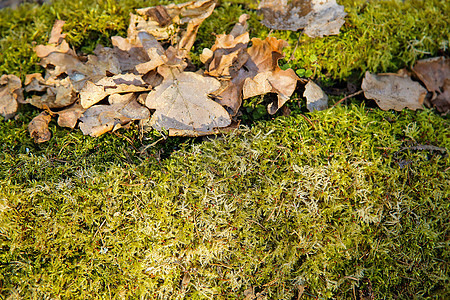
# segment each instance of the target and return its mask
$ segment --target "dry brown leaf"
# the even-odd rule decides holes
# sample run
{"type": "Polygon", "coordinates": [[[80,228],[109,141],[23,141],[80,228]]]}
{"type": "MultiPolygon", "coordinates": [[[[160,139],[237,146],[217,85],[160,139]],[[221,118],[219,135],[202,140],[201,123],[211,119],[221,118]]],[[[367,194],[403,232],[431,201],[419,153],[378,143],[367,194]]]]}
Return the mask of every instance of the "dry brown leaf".
{"type": "Polygon", "coordinates": [[[235,77],[237,72],[245,63],[248,60],[249,56],[245,51],[250,40],[248,32],[246,31],[248,26],[246,21],[250,17],[245,14],[240,16],[239,21],[233,28],[230,34],[223,34],[217,35],[215,43],[211,49],[205,48],[200,57],[201,61],[206,64],[206,74],[216,77],[229,78],[235,77]]]}
{"type": "Polygon", "coordinates": [[[148,55],[149,61],[139,64],[135,66],[136,71],[141,74],[146,74],[151,71],[155,70],[159,66],[163,65],[175,67],[176,66],[184,69],[187,65],[179,55],[178,51],[174,47],[170,46],[166,51],[155,38],[151,35],[145,32],[140,32],[138,36],[143,48],[148,55]]]}
{"type": "Polygon", "coordinates": [[[446,114],[450,111],[450,78],[447,78],[444,82],[444,84],[442,88],[442,92],[439,94],[437,96],[432,102],[433,106],[435,106],[438,111],[443,113],[446,114]]]}
{"type": "Polygon", "coordinates": [[[95,137],[97,137],[109,131],[114,131],[133,120],[149,119],[150,113],[148,109],[140,104],[135,100],[132,100],[127,103],[118,103],[111,105],[95,105],[86,110],[80,118],[79,117],[80,122],[79,126],[84,135],[89,135],[95,137]]]}
{"type": "Polygon", "coordinates": [[[364,91],[365,97],[369,99],[374,99],[382,110],[387,110],[392,109],[400,111],[404,108],[408,108],[413,110],[422,109],[422,105],[427,92],[425,88],[424,88],[417,82],[412,81],[410,77],[406,76],[392,75],[377,75],[366,72],[365,77],[362,83],[362,88],[364,91]]]}
{"type": "Polygon", "coordinates": [[[48,141],[51,137],[51,133],[48,128],[48,125],[51,120],[51,116],[45,111],[43,111],[37,116],[32,119],[28,126],[28,130],[35,143],[40,143],[48,141]]]}
{"type": "Polygon", "coordinates": [[[304,29],[304,33],[311,37],[322,37],[325,35],[334,35],[339,34],[340,27],[345,23],[344,18],[346,14],[343,6],[337,4],[335,0],[262,0],[259,5],[259,9],[264,14],[263,24],[271,29],[296,31],[300,29],[304,29]]]}
{"type": "Polygon", "coordinates": [[[62,127],[68,127],[73,129],[76,125],[78,120],[86,110],[77,102],[75,103],[69,107],[57,112],[58,116],[58,125],[62,127]]]}
{"type": "Polygon", "coordinates": [[[28,92],[32,91],[41,92],[46,91],[47,87],[48,87],[45,83],[44,79],[40,73],[31,73],[33,74],[28,74],[26,75],[24,83],[25,87],[25,91],[28,92]]]}
{"type": "Polygon", "coordinates": [[[62,27],[64,26],[65,22],[66,21],[60,20],[56,20],[52,28],[50,36],[48,43],[51,44],[59,44],[65,38],[66,34],[62,34],[62,27]]]}
{"type": "Polygon", "coordinates": [[[14,75],[2,75],[0,78],[0,115],[4,117],[7,120],[14,116],[18,108],[18,103],[23,101],[22,87],[20,78],[14,75]]]}
{"type": "Polygon", "coordinates": [[[438,111],[445,113],[450,111],[449,83],[450,79],[450,59],[443,57],[436,57],[422,60],[417,62],[412,69],[417,76],[425,85],[429,92],[433,93],[431,100],[432,105],[436,107],[438,111]]]}
{"type": "Polygon", "coordinates": [[[231,124],[231,120],[225,109],[217,103],[208,98],[207,94],[215,90],[220,87],[220,83],[216,79],[189,72],[183,72],[177,68],[159,67],[158,72],[164,77],[164,81],[151,92],[149,94],[146,99],[146,107],[156,110],[150,121],[150,125],[156,130],[171,129],[190,130],[204,132],[213,132],[213,129],[219,127],[225,127],[231,124]]]}
{"type": "Polygon", "coordinates": [[[52,53],[58,53],[67,54],[72,56],[76,56],[75,51],[71,49],[68,43],[64,40],[59,44],[39,45],[37,45],[34,49],[35,52],[38,57],[42,58],[46,57],[52,53]]]}
{"type": "Polygon", "coordinates": [[[289,98],[295,90],[298,78],[293,69],[281,70],[278,65],[278,60],[283,57],[282,50],[288,43],[283,40],[279,40],[274,37],[269,37],[264,40],[256,38],[252,39],[253,46],[246,49],[248,42],[248,35],[245,31],[247,18],[244,14],[232,30],[233,34],[225,35],[219,35],[213,48],[204,50],[202,58],[207,64],[207,74],[218,77],[222,79],[221,88],[210,95],[220,104],[230,109],[230,114],[235,116],[241,104],[243,99],[267,93],[276,93],[278,96],[278,100],[267,107],[270,114],[274,114],[289,98]]]}
{"type": "Polygon", "coordinates": [[[117,75],[110,77],[105,77],[96,82],[88,81],[86,83],[79,95],[81,102],[82,107],[87,108],[95,104],[105,98],[106,96],[119,93],[123,93],[136,92],[147,91],[152,88],[146,84],[140,75],[130,74],[124,74],[122,75],[117,75]]]}
{"type": "Polygon", "coordinates": [[[78,57],[66,53],[56,52],[51,52],[50,54],[42,58],[39,64],[45,68],[46,68],[46,74],[45,79],[53,78],[55,79],[59,76],[64,73],[68,74],[70,76],[73,72],[77,72],[83,74],[87,74],[89,70],[85,66],[79,59],[78,57]]]}
{"type": "Polygon", "coordinates": [[[110,105],[122,103],[127,103],[137,98],[137,94],[135,93],[126,93],[124,94],[113,94],[108,97],[108,101],[110,105]]]}
{"type": "Polygon", "coordinates": [[[57,81],[56,84],[50,85],[45,85],[45,82],[42,82],[42,77],[36,76],[33,73],[32,76],[26,78],[27,82],[31,78],[30,84],[25,87],[26,91],[41,91],[42,87],[46,87],[46,92],[43,96],[34,95],[30,98],[26,98],[26,103],[32,104],[32,105],[42,109],[51,108],[60,108],[68,106],[72,104],[77,100],[76,95],[69,77],[57,81]]]}
{"type": "Polygon", "coordinates": [[[303,96],[307,98],[307,108],[311,113],[315,110],[320,111],[324,110],[328,108],[328,97],[318,85],[313,82],[314,81],[309,80],[305,87],[305,90],[303,96]]]}
{"type": "Polygon", "coordinates": [[[121,50],[128,51],[126,48],[139,47],[139,42],[138,33],[144,31],[153,36],[158,40],[168,40],[177,35],[180,36],[179,42],[175,37],[172,43],[173,45],[177,44],[177,50],[184,58],[187,54],[193,45],[198,28],[203,20],[207,18],[213,12],[215,5],[215,0],[201,0],[197,1],[191,1],[180,4],[171,4],[164,6],[159,6],[137,9],[135,14],[130,14],[130,24],[128,30],[127,39],[113,37],[113,44],[116,44],[121,50]],[[187,29],[182,29],[185,25],[187,29]]]}
{"type": "Polygon", "coordinates": [[[65,21],[60,20],[56,20],[53,26],[48,43],[48,45],[37,45],[34,49],[38,57],[43,58],[54,52],[62,53],[70,55],[76,57],[75,51],[71,49],[67,42],[64,39],[67,34],[62,34],[62,28],[65,23],[65,21]]]}
{"type": "Polygon", "coordinates": [[[187,57],[189,52],[194,44],[198,30],[201,24],[205,19],[211,15],[214,10],[216,4],[216,0],[202,0],[198,1],[192,2],[191,3],[181,8],[180,9],[180,25],[187,24],[186,30],[181,33],[181,37],[180,41],[176,44],[177,53],[183,57],[187,57]]]}
{"type": "Polygon", "coordinates": [[[247,70],[255,70],[256,75],[252,78],[246,78],[243,87],[243,97],[244,99],[258,95],[265,94],[270,92],[278,94],[278,101],[268,106],[268,113],[273,114],[288,100],[295,90],[298,77],[292,69],[282,70],[278,65],[278,60],[283,57],[282,50],[288,43],[283,40],[279,40],[274,37],[268,37],[264,40],[253,38],[252,41],[253,45],[247,51],[250,56],[245,65],[247,70]]]}

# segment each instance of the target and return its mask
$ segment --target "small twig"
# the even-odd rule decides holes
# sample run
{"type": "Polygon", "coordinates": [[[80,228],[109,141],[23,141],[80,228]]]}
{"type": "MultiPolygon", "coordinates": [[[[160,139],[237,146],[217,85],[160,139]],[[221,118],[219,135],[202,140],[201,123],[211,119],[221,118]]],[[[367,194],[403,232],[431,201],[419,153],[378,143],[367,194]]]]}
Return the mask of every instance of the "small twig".
{"type": "Polygon", "coordinates": [[[337,105],[346,100],[350,98],[360,94],[363,93],[363,90],[359,90],[361,91],[356,92],[345,97],[341,99],[333,105],[333,107],[337,106],[337,105]]]}
{"type": "Polygon", "coordinates": [[[263,230],[268,231],[268,229],[266,228],[258,222],[253,220],[248,220],[251,222],[253,222],[261,227],[263,230]]]}
{"type": "Polygon", "coordinates": [[[266,222],[270,219],[277,207],[278,198],[276,198],[276,199],[273,210],[272,211],[268,217],[266,218],[264,222],[266,222]]]}
{"type": "Polygon", "coordinates": [[[99,231],[104,224],[105,224],[106,221],[106,217],[99,227],[95,233],[93,237],[94,240],[96,236],[99,232],[99,231]]]}
{"type": "Polygon", "coordinates": [[[154,142],[150,144],[145,146],[139,153],[142,154],[149,148],[153,147],[154,146],[159,142],[162,140],[165,140],[166,138],[164,135],[163,137],[154,142]]]}
{"type": "Polygon", "coordinates": [[[304,115],[303,114],[299,114],[304,118],[305,118],[306,121],[310,123],[309,124],[313,127],[311,128],[315,129],[315,127],[311,120],[304,115]]]}
{"type": "Polygon", "coordinates": [[[288,63],[294,59],[295,57],[294,55],[298,47],[299,43],[299,39],[297,39],[297,41],[293,51],[287,62],[288,63]]]}

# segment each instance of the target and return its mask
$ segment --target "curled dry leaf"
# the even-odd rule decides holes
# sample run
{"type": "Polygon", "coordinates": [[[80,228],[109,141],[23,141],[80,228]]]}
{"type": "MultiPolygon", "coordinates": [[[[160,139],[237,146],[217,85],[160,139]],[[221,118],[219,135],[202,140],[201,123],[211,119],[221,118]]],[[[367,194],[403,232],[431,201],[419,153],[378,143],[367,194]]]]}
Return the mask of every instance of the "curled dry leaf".
{"type": "Polygon", "coordinates": [[[249,57],[246,51],[249,40],[249,36],[247,30],[247,23],[248,15],[240,15],[239,22],[233,28],[230,34],[224,34],[216,36],[216,41],[211,49],[204,49],[200,58],[206,65],[206,74],[217,77],[221,80],[221,88],[211,94],[214,99],[223,106],[228,107],[232,116],[236,115],[242,102],[242,89],[245,79],[255,75],[255,71],[243,68],[249,57]]]}
{"type": "Polygon", "coordinates": [[[246,63],[247,69],[256,71],[257,75],[252,78],[246,78],[243,87],[243,97],[244,99],[258,95],[269,93],[275,93],[279,96],[277,102],[269,104],[268,112],[273,115],[288,100],[295,90],[297,82],[299,78],[292,69],[282,70],[278,65],[278,60],[283,57],[282,50],[288,43],[283,40],[279,40],[274,37],[268,37],[264,40],[253,38],[252,41],[253,45],[247,51],[250,57],[246,63]]]}
{"type": "Polygon", "coordinates": [[[432,93],[431,104],[440,112],[446,113],[450,111],[450,59],[443,57],[436,57],[422,60],[417,62],[412,69],[417,76],[425,85],[428,91],[432,93]]]}
{"type": "Polygon", "coordinates": [[[259,9],[264,14],[263,24],[271,29],[296,31],[300,29],[304,29],[304,33],[311,37],[322,37],[325,35],[334,35],[339,34],[340,27],[345,23],[344,18],[346,14],[343,6],[337,4],[335,0],[294,0],[290,1],[286,0],[262,0],[259,5],[259,9]]]}
{"type": "Polygon", "coordinates": [[[382,110],[387,110],[392,109],[400,111],[404,108],[408,108],[413,110],[422,109],[422,105],[427,92],[418,82],[412,81],[410,77],[397,75],[377,75],[366,72],[365,77],[362,83],[362,88],[367,99],[374,99],[382,110]]]}
{"type": "Polygon", "coordinates": [[[176,39],[172,41],[172,45],[177,44],[177,50],[184,58],[190,50],[194,42],[199,27],[203,20],[210,16],[214,9],[215,5],[215,0],[200,0],[198,1],[191,1],[179,4],[171,4],[164,6],[159,6],[137,9],[135,14],[130,14],[130,23],[127,38],[113,37],[113,44],[117,45],[120,49],[124,50],[128,48],[139,46],[139,42],[138,33],[144,31],[153,36],[158,40],[168,40],[177,35],[180,36],[179,40],[176,39]],[[185,30],[180,28],[186,26],[185,30]]]}
{"type": "Polygon", "coordinates": [[[147,91],[152,88],[146,84],[140,75],[130,74],[125,74],[121,75],[117,75],[110,77],[105,77],[96,82],[87,81],[84,87],[79,94],[82,108],[88,108],[105,98],[106,96],[114,94],[123,93],[136,92],[147,91]]]}
{"type": "Polygon", "coordinates": [[[25,84],[26,85],[25,89],[28,93],[33,91],[38,92],[46,91],[46,93],[41,96],[36,95],[32,95],[31,98],[27,98],[25,102],[35,106],[41,109],[52,108],[60,108],[68,106],[72,104],[76,101],[76,95],[71,81],[69,77],[60,80],[52,81],[55,83],[51,84],[52,80],[45,81],[40,73],[26,75],[25,84]]]}
{"type": "Polygon", "coordinates": [[[51,120],[51,116],[45,111],[43,111],[37,116],[32,119],[28,126],[28,130],[35,143],[40,143],[48,141],[51,137],[51,133],[48,128],[48,125],[51,120]]]}
{"type": "Polygon", "coordinates": [[[62,127],[68,127],[73,129],[76,125],[78,120],[86,110],[77,102],[72,105],[60,111],[56,112],[57,115],[58,113],[58,125],[62,127]]]}
{"type": "Polygon", "coordinates": [[[34,49],[38,57],[42,58],[47,56],[53,52],[65,53],[76,57],[75,51],[72,50],[68,44],[64,39],[67,34],[62,34],[62,28],[66,22],[61,20],[56,20],[53,26],[51,31],[49,40],[47,45],[37,45],[34,49]]]}
{"type": "Polygon", "coordinates": [[[0,115],[4,117],[7,120],[14,116],[18,108],[18,103],[23,101],[22,87],[20,78],[14,75],[2,75],[0,78],[0,115]]]}
{"type": "Polygon", "coordinates": [[[246,21],[248,20],[249,16],[245,14],[240,16],[239,21],[233,28],[230,34],[223,34],[217,35],[215,43],[211,49],[205,48],[200,57],[201,61],[206,64],[206,70],[205,74],[216,77],[225,78],[230,78],[234,77],[238,71],[245,63],[249,57],[246,51],[249,41],[249,33],[246,31],[248,26],[246,21]]]}
{"type": "Polygon", "coordinates": [[[207,94],[215,90],[220,87],[220,83],[216,79],[189,72],[183,72],[176,68],[160,67],[157,71],[164,77],[164,81],[153,91],[148,94],[145,104],[148,108],[156,110],[152,116],[150,124],[154,129],[158,130],[167,129],[190,130],[204,132],[213,132],[213,129],[219,127],[225,127],[231,124],[231,120],[227,112],[222,106],[208,98],[207,94]]]}
{"type": "Polygon", "coordinates": [[[123,103],[117,103],[110,105],[96,105],[91,107],[84,112],[81,118],[79,118],[80,122],[79,126],[83,133],[83,134],[97,137],[109,131],[114,131],[133,120],[138,120],[147,119],[150,117],[150,113],[148,109],[141,105],[133,98],[131,101],[123,103]]]}
{"type": "Polygon", "coordinates": [[[246,31],[247,26],[246,21],[248,16],[242,15],[230,34],[226,35],[218,35],[215,44],[211,50],[207,49],[203,51],[201,59],[206,62],[207,68],[207,74],[217,77],[221,80],[221,88],[210,95],[220,104],[229,108],[231,115],[236,115],[243,99],[258,95],[269,93],[274,93],[278,94],[278,101],[269,105],[268,110],[270,114],[274,114],[289,98],[295,90],[298,78],[293,69],[281,70],[278,65],[278,60],[284,56],[281,51],[287,45],[286,41],[276,39],[275,37],[269,37],[264,40],[256,38],[252,39],[253,46],[247,49],[248,41],[248,34],[246,31]]]}
{"type": "Polygon", "coordinates": [[[48,43],[51,44],[59,44],[65,38],[66,34],[62,34],[62,27],[64,26],[65,22],[66,21],[60,20],[56,20],[53,26],[51,31],[50,36],[48,43]]]}
{"type": "Polygon", "coordinates": [[[303,96],[307,98],[307,108],[311,113],[315,110],[320,111],[324,110],[328,108],[328,97],[323,91],[317,84],[310,80],[309,80],[305,87],[305,90],[303,96]]]}

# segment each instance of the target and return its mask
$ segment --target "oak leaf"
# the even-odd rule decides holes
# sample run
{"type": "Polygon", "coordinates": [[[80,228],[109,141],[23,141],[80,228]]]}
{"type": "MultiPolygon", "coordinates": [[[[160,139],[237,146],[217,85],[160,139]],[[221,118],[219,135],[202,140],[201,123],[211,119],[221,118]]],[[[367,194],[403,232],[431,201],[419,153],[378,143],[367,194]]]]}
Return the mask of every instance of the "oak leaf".
{"type": "Polygon", "coordinates": [[[134,99],[127,102],[121,102],[110,105],[95,105],[86,110],[79,119],[80,123],[79,126],[83,133],[83,134],[97,137],[109,131],[114,131],[120,128],[124,125],[134,120],[148,119],[150,117],[150,113],[148,109],[140,104],[134,99]]]}
{"type": "Polygon", "coordinates": [[[161,67],[157,71],[164,77],[164,81],[151,92],[147,96],[145,104],[148,108],[156,110],[152,116],[150,124],[154,129],[159,130],[165,129],[171,131],[169,129],[198,131],[203,132],[212,132],[214,128],[221,127],[225,127],[231,124],[230,116],[222,106],[208,98],[207,95],[220,87],[220,83],[215,79],[210,77],[206,77],[192,72],[184,72],[177,68],[161,67]]]}
{"type": "Polygon", "coordinates": [[[37,116],[32,119],[28,126],[28,130],[35,143],[40,143],[48,141],[51,137],[51,133],[49,129],[48,130],[48,125],[51,120],[51,116],[45,111],[43,111],[37,116]]]}
{"type": "Polygon", "coordinates": [[[147,91],[152,88],[146,84],[140,75],[130,74],[124,74],[122,75],[117,75],[110,77],[105,77],[97,81],[98,82],[87,81],[85,85],[81,91],[79,95],[82,108],[88,108],[105,98],[106,96],[119,93],[123,93],[136,92],[147,91]]]}
{"type": "Polygon", "coordinates": [[[274,37],[268,37],[264,40],[253,38],[252,41],[253,45],[247,51],[250,57],[245,64],[247,70],[254,70],[255,75],[250,78],[246,78],[243,87],[243,97],[244,99],[258,95],[269,93],[275,93],[279,96],[277,101],[268,105],[268,112],[273,115],[288,100],[295,90],[297,82],[299,78],[292,69],[282,70],[278,65],[278,60],[283,57],[282,49],[287,46],[287,41],[277,39],[274,37]]]}
{"type": "Polygon", "coordinates": [[[345,23],[344,18],[346,14],[343,6],[337,5],[336,0],[262,0],[259,5],[259,10],[263,13],[264,17],[262,23],[269,28],[279,30],[289,30],[296,31],[300,29],[304,29],[304,33],[311,37],[322,37],[325,35],[334,35],[339,34],[340,27],[345,23]]]}
{"type": "Polygon", "coordinates": [[[191,1],[179,4],[171,4],[164,6],[158,5],[158,6],[139,9],[135,10],[137,14],[130,14],[130,23],[127,34],[127,38],[115,37],[112,38],[113,43],[123,50],[127,52],[126,48],[139,47],[139,40],[138,33],[144,31],[153,36],[158,40],[167,40],[172,39],[172,45],[176,45],[176,49],[181,56],[186,57],[194,43],[197,32],[200,25],[213,11],[216,4],[215,0],[201,0],[197,1],[191,1]]]}
{"type": "Polygon", "coordinates": [[[221,87],[210,95],[218,102],[229,109],[231,115],[236,115],[242,102],[242,88],[246,78],[256,75],[254,70],[248,69],[244,66],[249,58],[247,51],[247,47],[249,42],[249,35],[247,31],[247,20],[249,16],[245,14],[240,16],[239,21],[233,28],[230,34],[226,34],[217,35],[215,43],[211,49],[205,48],[200,58],[206,65],[206,74],[217,77],[221,82],[221,87]]]}
{"type": "Polygon", "coordinates": [[[0,115],[4,117],[7,120],[14,116],[18,108],[18,104],[23,101],[22,87],[20,78],[14,75],[2,75],[0,78],[0,115]]]}
{"type": "Polygon", "coordinates": [[[81,106],[78,102],[77,102],[72,105],[60,111],[56,112],[57,115],[58,113],[58,120],[57,122],[59,126],[64,127],[75,128],[76,125],[78,120],[83,114],[86,110],[86,109],[81,106]]]}
{"type": "Polygon", "coordinates": [[[417,76],[425,85],[428,91],[432,93],[431,104],[440,112],[446,113],[450,111],[450,59],[443,57],[428,58],[430,59],[419,60],[412,69],[417,76]]]}
{"type": "Polygon", "coordinates": [[[400,111],[404,108],[408,108],[413,110],[422,109],[422,105],[427,92],[418,82],[412,81],[410,77],[403,74],[397,74],[377,75],[366,72],[365,77],[362,83],[362,87],[365,97],[369,99],[374,99],[382,110],[387,110],[392,109],[400,111]]]}

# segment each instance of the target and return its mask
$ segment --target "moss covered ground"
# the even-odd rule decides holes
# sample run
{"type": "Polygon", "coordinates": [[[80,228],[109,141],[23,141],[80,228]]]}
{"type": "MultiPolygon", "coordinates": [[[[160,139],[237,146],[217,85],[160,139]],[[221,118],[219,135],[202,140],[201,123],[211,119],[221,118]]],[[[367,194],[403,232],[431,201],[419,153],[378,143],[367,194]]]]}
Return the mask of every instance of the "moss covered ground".
{"type": "MultiPolygon", "coordinates": [[[[246,124],[233,134],[206,139],[168,138],[155,131],[142,136],[138,126],[94,138],[83,136],[79,130],[67,130],[50,123],[53,138],[46,144],[34,144],[27,131],[27,123],[40,111],[24,106],[15,119],[0,123],[0,299],[244,299],[250,288],[263,299],[297,299],[302,290],[302,299],[404,299],[421,298],[444,299],[449,298],[450,119],[431,110],[393,112],[382,111],[360,97],[322,112],[308,113],[300,92],[288,104],[292,115],[270,117],[259,110],[261,98],[247,102],[243,110],[246,124]]],[[[324,85],[334,87],[351,80],[357,83],[366,69],[375,72],[394,71],[424,57],[448,54],[449,1],[344,1],[348,15],[340,36],[312,40],[291,32],[271,32],[290,42],[285,63],[296,69],[311,70],[311,75],[324,85]]],[[[131,9],[153,5],[156,1],[55,1],[50,5],[25,5],[16,10],[0,10],[0,73],[13,73],[20,76],[41,70],[32,49],[34,43],[45,43],[55,18],[66,20],[67,41],[79,51],[90,53],[98,42],[108,46],[111,35],[125,35],[131,9]]],[[[211,46],[215,37],[210,34],[228,31],[242,12],[250,13],[251,36],[265,37],[270,32],[260,25],[253,1],[222,1],[214,13],[202,26],[191,58],[195,63],[202,48],[211,46]]]]}

